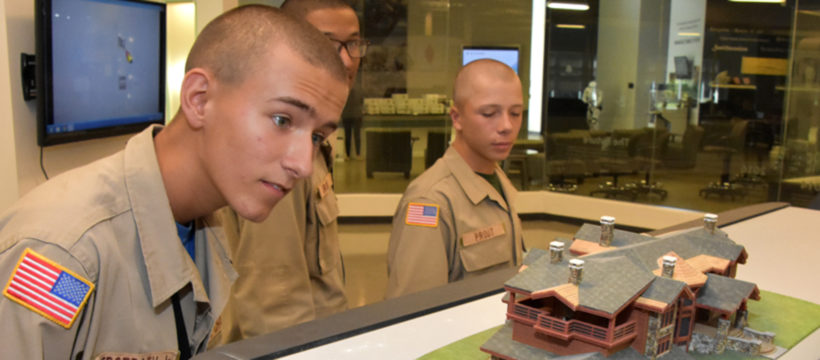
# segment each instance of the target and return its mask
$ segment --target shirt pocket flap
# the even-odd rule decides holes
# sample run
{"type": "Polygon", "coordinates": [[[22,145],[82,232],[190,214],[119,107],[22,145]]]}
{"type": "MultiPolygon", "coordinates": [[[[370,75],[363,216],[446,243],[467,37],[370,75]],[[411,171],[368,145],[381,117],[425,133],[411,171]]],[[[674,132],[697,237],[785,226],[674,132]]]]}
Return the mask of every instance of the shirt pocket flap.
{"type": "Polygon", "coordinates": [[[337,201],[336,197],[334,193],[330,193],[317,202],[316,207],[317,212],[319,221],[321,226],[326,226],[336,221],[339,215],[339,210],[337,201]]]}
{"type": "Polygon", "coordinates": [[[508,262],[512,262],[511,244],[508,236],[499,236],[494,238],[479,242],[469,246],[461,246],[459,250],[464,268],[467,272],[477,271],[508,262]]]}

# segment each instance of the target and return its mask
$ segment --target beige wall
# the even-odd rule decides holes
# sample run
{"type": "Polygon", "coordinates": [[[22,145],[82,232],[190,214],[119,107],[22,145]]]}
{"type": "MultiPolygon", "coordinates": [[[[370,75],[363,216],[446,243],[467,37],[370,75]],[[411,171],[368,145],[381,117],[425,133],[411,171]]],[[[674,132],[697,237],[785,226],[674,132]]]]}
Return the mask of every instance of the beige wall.
{"type": "Polygon", "coordinates": [[[10,205],[18,196],[18,183],[16,173],[17,164],[16,157],[14,131],[11,103],[10,62],[7,41],[5,7],[0,5],[0,185],[0,211],[10,205]]]}
{"type": "MultiPolygon", "coordinates": [[[[35,53],[34,12],[34,1],[4,1],[0,10],[2,30],[0,36],[0,211],[4,210],[14,201],[45,180],[39,164],[39,149],[36,139],[36,101],[23,101],[22,94],[19,61],[20,53],[35,53]]],[[[50,177],[109,155],[123,148],[129,135],[45,147],[43,153],[43,165],[50,177]]],[[[205,24],[225,9],[237,6],[237,0],[197,0],[196,24],[205,24]]],[[[170,25],[169,30],[169,44],[174,44],[169,53],[188,52],[193,36],[188,30],[183,34],[176,34],[171,32],[175,25],[170,25]]]]}
{"type": "Polygon", "coordinates": [[[182,2],[180,3],[169,3],[167,6],[167,28],[166,37],[167,41],[166,58],[167,56],[166,71],[167,84],[166,91],[166,123],[170,121],[176,113],[179,107],[179,91],[184,73],[185,60],[190,49],[195,39],[196,33],[196,21],[195,14],[196,8],[193,2],[182,2]]]}
{"type": "MultiPolygon", "coordinates": [[[[12,140],[15,166],[1,169],[4,177],[15,176],[17,180],[16,188],[11,186],[0,187],[3,198],[18,198],[45,180],[39,166],[39,148],[36,142],[36,101],[23,101],[22,95],[19,62],[20,53],[35,53],[34,24],[34,1],[8,1],[4,3],[5,9],[6,36],[0,46],[5,45],[7,53],[3,60],[8,62],[5,67],[9,72],[9,85],[2,84],[11,95],[4,96],[2,101],[10,101],[10,107],[2,107],[10,110],[10,124],[4,121],[2,132],[14,135],[12,140]]],[[[44,149],[44,165],[50,177],[67,170],[100,158],[121,148],[126,137],[118,137],[50,147],[44,149]]]]}

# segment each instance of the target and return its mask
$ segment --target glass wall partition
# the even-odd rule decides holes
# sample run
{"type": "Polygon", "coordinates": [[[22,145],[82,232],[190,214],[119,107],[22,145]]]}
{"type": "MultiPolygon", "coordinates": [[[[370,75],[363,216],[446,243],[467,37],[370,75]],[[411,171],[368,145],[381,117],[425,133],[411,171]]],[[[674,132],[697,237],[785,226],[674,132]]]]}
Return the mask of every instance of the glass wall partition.
{"type": "Polygon", "coordinates": [[[335,183],[338,192],[402,193],[410,182],[443,155],[453,135],[448,113],[454,78],[465,57],[503,56],[519,71],[524,87],[528,87],[531,0],[478,1],[458,0],[359,0],[353,3],[362,16],[363,35],[371,44],[362,63],[357,84],[346,110],[344,131],[339,132],[335,170],[335,183]]]}
{"type": "Polygon", "coordinates": [[[511,157],[502,166],[521,190],[546,190],[716,212],[760,202],[784,200],[805,207],[817,193],[817,154],[818,112],[815,69],[820,48],[816,25],[819,12],[815,1],[788,1],[772,4],[730,2],[725,0],[586,0],[587,10],[575,11],[546,8],[544,18],[533,21],[534,5],[538,11],[553,1],[510,0],[498,1],[436,0],[359,0],[353,3],[362,16],[364,35],[371,43],[345,116],[348,125],[337,138],[336,187],[340,193],[399,193],[445,151],[453,134],[447,113],[454,77],[469,50],[506,50],[517,54],[518,71],[528,97],[543,96],[539,109],[529,113],[511,157]],[[538,64],[530,64],[530,54],[541,45],[545,51],[538,64]],[[544,68],[534,82],[531,76],[535,68],[544,68]],[[541,89],[531,89],[529,84],[543,84],[541,89]]]}
{"type": "Polygon", "coordinates": [[[771,196],[798,206],[811,206],[816,209],[820,209],[820,156],[818,141],[818,127],[820,127],[820,76],[816,73],[820,66],[820,2],[801,0],[796,3],[790,43],[789,76],[785,93],[783,136],[784,140],[772,148],[771,169],[778,170],[771,176],[779,181],[779,186],[770,190],[771,196]]]}

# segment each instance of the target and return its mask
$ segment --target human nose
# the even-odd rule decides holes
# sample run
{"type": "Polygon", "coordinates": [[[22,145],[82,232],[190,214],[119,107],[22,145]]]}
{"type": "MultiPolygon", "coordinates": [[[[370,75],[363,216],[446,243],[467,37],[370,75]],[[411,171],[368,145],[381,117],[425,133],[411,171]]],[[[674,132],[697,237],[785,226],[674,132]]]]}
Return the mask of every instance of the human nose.
{"type": "Polygon", "coordinates": [[[283,166],[288,174],[295,179],[306,178],[310,176],[313,170],[312,161],[314,153],[314,148],[311,135],[306,138],[308,139],[302,139],[293,143],[288,150],[285,158],[283,161],[283,166]]]}
{"type": "Polygon", "coordinates": [[[502,134],[507,134],[511,132],[513,128],[513,124],[515,120],[512,114],[506,113],[502,114],[501,118],[497,127],[497,131],[502,134]]]}

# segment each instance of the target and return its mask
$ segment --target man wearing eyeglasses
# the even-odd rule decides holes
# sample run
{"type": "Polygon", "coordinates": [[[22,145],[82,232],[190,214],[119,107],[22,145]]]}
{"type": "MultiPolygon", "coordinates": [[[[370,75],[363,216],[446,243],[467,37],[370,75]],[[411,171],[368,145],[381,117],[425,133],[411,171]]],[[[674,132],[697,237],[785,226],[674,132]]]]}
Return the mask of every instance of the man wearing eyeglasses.
{"type": "MultiPolygon", "coordinates": [[[[264,222],[256,223],[244,220],[229,208],[222,209],[221,214],[229,245],[236,260],[234,265],[239,275],[231,290],[231,297],[212,336],[211,347],[267,333],[342,311],[347,308],[347,299],[344,289],[344,272],[337,231],[338,208],[330,169],[333,163],[333,152],[330,144],[326,141],[313,159],[313,173],[311,177],[296,184],[293,190],[279,204],[264,222]]],[[[367,44],[361,37],[358,18],[354,10],[342,0],[288,0],[280,7],[285,13],[308,21],[328,37],[335,46],[347,71],[348,86],[353,86],[361,59],[365,53],[367,44]]]]}

